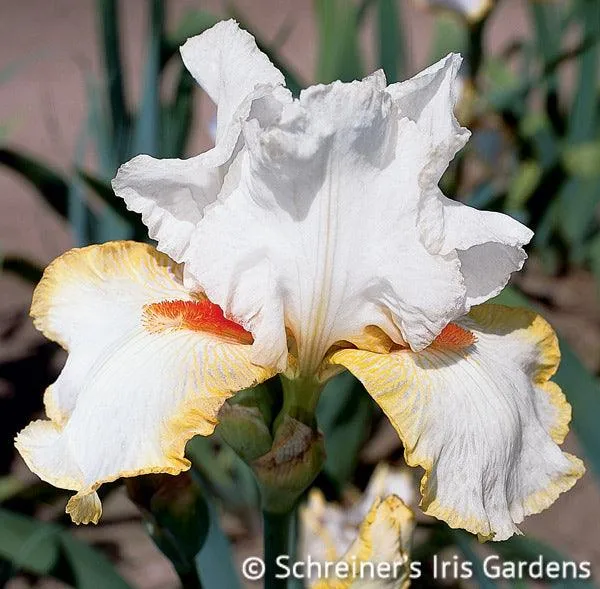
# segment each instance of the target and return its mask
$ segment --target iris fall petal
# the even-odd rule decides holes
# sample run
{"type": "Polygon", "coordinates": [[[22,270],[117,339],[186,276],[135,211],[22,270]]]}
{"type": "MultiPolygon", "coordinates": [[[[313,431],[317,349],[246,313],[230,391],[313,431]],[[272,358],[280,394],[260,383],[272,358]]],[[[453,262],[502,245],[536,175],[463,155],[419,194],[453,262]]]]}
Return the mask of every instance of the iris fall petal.
{"type": "Polygon", "coordinates": [[[57,381],[46,390],[45,403],[49,420],[34,421],[17,436],[16,446],[31,470],[55,486],[76,491],[67,508],[76,524],[99,520],[102,506],[95,491],[102,483],[124,477],[160,472],[175,474],[191,466],[184,456],[185,443],[196,434],[208,435],[215,429],[217,412],[226,399],[235,392],[268,378],[271,373],[250,363],[251,336],[239,326],[227,320],[216,307],[183,288],[180,268],[164,255],[146,245],[129,242],[112,242],[67,252],[48,267],[34,295],[32,314],[37,327],[69,351],[67,362],[57,381]]]}
{"type": "Polygon", "coordinates": [[[552,504],[561,492],[568,490],[584,472],[582,461],[561,451],[558,446],[566,435],[571,410],[558,386],[549,380],[556,370],[560,356],[555,334],[544,320],[532,312],[493,305],[483,305],[472,310],[468,316],[451,326],[427,349],[418,353],[405,349],[383,354],[350,349],[335,351],[330,360],[345,366],[358,377],[388,416],[404,442],[406,459],[410,465],[425,467],[426,473],[421,484],[423,511],[448,522],[450,526],[463,528],[484,538],[503,540],[518,532],[516,525],[527,515],[537,513],[552,504]]]}

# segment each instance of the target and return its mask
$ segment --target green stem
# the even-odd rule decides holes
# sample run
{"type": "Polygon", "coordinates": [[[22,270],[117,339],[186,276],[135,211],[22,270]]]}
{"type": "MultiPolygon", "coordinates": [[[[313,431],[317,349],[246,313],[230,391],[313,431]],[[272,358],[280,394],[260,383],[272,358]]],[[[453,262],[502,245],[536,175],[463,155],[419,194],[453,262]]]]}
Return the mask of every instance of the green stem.
{"type": "Polygon", "coordinates": [[[287,579],[275,577],[283,572],[277,565],[276,559],[281,555],[289,555],[289,548],[290,526],[292,520],[293,510],[283,514],[273,513],[267,511],[263,511],[264,532],[264,552],[265,570],[264,585],[265,589],[286,589],[287,585],[287,579]]]}
{"type": "Polygon", "coordinates": [[[179,577],[182,585],[182,589],[202,589],[202,584],[198,574],[196,570],[190,570],[190,571],[179,573],[179,577]]]}
{"type": "Polygon", "coordinates": [[[315,429],[316,423],[315,412],[323,386],[312,379],[288,379],[281,376],[281,380],[283,391],[283,402],[282,409],[275,422],[274,432],[279,426],[284,415],[287,415],[315,429]]]}
{"type": "Polygon", "coordinates": [[[482,62],[484,53],[483,42],[484,29],[486,20],[485,18],[476,23],[472,24],[469,31],[468,44],[468,54],[470,70],[470,78],[472,79],[473,83],[477,85],[477,78],[482,62]]]}

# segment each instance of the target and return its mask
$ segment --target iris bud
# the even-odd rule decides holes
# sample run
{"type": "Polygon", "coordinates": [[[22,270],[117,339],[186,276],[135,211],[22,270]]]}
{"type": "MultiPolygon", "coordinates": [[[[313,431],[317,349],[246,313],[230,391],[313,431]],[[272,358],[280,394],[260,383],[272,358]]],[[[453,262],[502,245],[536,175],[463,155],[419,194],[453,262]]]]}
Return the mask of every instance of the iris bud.
{"type": "Polygon", "coordinates": [[[325,452],[322,434],[286,414],[276,431],[272,447],[269,452],[257,459],[251,464],[260,487],[263,504],[263,510],[273,513],[285,513],[291,509],[299,497],[315,478],[320,471],[325,461],[325,452]]]}

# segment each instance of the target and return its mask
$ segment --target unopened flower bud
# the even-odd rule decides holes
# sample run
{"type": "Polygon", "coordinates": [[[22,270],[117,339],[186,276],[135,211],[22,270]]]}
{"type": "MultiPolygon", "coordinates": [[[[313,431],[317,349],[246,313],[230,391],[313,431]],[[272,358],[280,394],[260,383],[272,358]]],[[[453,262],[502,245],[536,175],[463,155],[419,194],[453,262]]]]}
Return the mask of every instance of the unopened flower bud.
{"type": "Polygon", "coordinates": [[[175,476],[164,474],[153,474],[125,479],[128,494],[130,498],[138,507],[143,514],[147,529],[156,545],[173,563],[179,574],[186,574],[194,565],[194,559],[205,541],[209,523],[209,513],[199,485],[188,471],[175,476]]]}
{"type": "Polygon", "coordinates": [[[289,511],[302,493],[315,478],[320,471],[325,460],[325,452],[323,438],[321,434],[303,423],[285,414],[281,424],[277,429],[271,450],[253,462],[252,467],[261,488],[264,510],[274,513],[283,513],[289,511]]]}
{"type": "Polygon", "coordinates": [[[273,441],[269,427],[271,415],[270,396],[266,387],[255,387],[241,392],[233,398],[224,403],[218,415],[219,425],[217,430],[222,439],[246,462],[250,463],[259,457],[269,452],[273,441]]]}

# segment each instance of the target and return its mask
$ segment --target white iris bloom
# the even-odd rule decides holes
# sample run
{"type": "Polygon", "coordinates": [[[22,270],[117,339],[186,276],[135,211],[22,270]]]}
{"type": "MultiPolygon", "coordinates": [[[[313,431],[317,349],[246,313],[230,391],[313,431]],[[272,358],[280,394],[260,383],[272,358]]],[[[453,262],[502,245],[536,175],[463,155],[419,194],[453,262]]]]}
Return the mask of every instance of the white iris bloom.
{"type": "Polygon", "coordinates": [[[77,491],[68,508],[76,521],[96,521],[101,511],[96,490],[103,482],[150,472],[178,472],[190,467],[182,452],[188,438],[213,432],[219,408],[228,396],[280,372],[288,381],[319,386],[329,377],[347,368],[360,380],[391,421],[405,445],[407,464],[424,468],[422,509],[427,513],[486,538],[508,539],[526,515],[545,509],[584,473],[582,462],[560,450],[570,420],[570,408],[558,386],[549,381],[560,361],[556,337],[546,322],[532,312],[480,304],[497,294],[526,259],[523,249],[533,232],[504,214],[479,211],[444,197],[437,185],[440,178],[469,135],[453,117],[459,56],[451,55],[407,81],[387,86],[383,72],[355,82],[313,86],[294,99],[285,87],[283,76],[236,23],[229,20],[190,40],[181,49],[185,65],[218,106],[215,148],[187,160],[157,160],[142,154],[120,168],[113,188],[143,219],[162,254],[139,244],[120,242],[71,251],[50,266],[37,289],[32,310],[38,328],[70,351],[60,379],[46,392],[47,421],[34,422],[20,434],[16,444],[31,469],[53,485],[77,491]]]}

